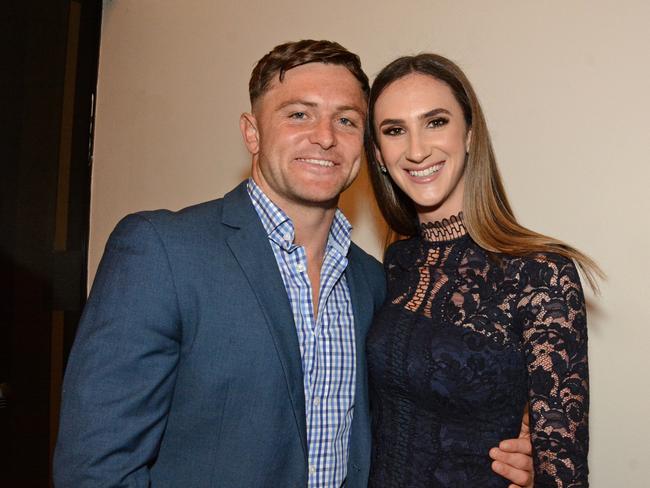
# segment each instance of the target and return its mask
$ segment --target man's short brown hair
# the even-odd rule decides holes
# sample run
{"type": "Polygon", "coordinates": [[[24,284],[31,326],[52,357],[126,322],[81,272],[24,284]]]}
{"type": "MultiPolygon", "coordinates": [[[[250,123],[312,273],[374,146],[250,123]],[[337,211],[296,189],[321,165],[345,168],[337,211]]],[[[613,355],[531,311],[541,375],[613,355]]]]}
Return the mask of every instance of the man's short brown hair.
{"type": "Polygon", "coordinates": [[[249,91],[251,106],[267,91],[272,80],[278,73],[280,82],[284,79],[286,71],[308,63],[317,62],[344,66],[352,73],[359,82],[366,98],[369,92],[369,81],[362,69],[359,56],[349,51],[336,42],[324,40],[300,40],[279,45],[259,60],[252,73],[249,84],[249,91]]]}

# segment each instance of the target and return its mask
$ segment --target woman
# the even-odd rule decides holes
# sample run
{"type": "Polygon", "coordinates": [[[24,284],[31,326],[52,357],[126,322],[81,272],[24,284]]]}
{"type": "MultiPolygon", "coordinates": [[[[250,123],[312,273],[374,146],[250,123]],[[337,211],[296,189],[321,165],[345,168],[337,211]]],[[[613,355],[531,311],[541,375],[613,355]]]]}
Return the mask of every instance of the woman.
{"type": "Polygon", "coordinates": [[[514,218],[499,175],[483,113],[471,85],[460,69],[446,58],[431,54],[396,59],[379,73],[370,92],[366,148],[372,183],[380,208],[393,233],[408,237],[389,246],[385,258],[389,290],[386,304],[376,318],[367,340],[373,421],[372,487],[503,487],[509,482],[492,472],[487,452],[501,440],[517,436],[526,404],[530,410],[536,486],[587,486],[588,404],[587,332],[583,295],[574,262],[581,268],[592,287],[600,271],[592,260],[567,244],[524,228],[514,218]]]}

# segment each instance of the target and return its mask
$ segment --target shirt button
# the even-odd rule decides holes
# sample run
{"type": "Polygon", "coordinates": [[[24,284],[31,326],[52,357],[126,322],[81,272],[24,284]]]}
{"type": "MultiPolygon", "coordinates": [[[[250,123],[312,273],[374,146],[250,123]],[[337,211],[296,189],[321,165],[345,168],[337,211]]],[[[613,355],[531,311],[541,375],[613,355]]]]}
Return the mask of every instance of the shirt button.
{"type": "Polygon", "coordinates": [[[301,273],[305,271],[305,267],[302,263],[298,263],[295,268],[296,270],[297,271],[301,273]]]}
{"type": "Polygon", "coordinates": [[[293,242],[292,241],[292,235],[289,233],[288,233],[283,236],[283,240],[284,240],[289,243],[293,242]]]}
{"type": "Polygon", "coordinates": [[[313,401],[314,405],[318,406],[319,404],[320,406],[321,401],[320,397],[315,397],[313,401]]]}
{"type": "Polygon", "coordinates": [[[313,475],[314,474],[316,473],[316,467],[314,465],[310,465],[309,469],[309,473],[313,475]]]}

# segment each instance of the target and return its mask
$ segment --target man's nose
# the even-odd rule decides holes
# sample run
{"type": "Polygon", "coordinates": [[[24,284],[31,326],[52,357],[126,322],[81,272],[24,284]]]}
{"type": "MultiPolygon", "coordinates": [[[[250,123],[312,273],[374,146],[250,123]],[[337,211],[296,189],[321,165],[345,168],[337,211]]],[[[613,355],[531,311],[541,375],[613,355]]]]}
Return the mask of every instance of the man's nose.
{"type": "Polygon", "coordinates": [[[336,144],[336,137],[335,130],[331,121],[323,119],[318,121],[314,127],[310,138],[310,142],[317,144],[324,149],[328,149],[332,147],[336,144]]]}

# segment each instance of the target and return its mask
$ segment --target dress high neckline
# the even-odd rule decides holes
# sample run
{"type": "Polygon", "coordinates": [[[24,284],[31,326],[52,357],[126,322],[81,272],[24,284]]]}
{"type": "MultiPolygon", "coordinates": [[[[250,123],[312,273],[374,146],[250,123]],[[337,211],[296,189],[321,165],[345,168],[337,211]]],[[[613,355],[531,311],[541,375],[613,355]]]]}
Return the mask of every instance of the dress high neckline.
{"type": "Polygon", "coordinates": [[[422,239],[431,242],[442,242],[449,241],[463,237],[468,233],[464,223],[463,211],[458,214],[433,222],[423,222],[419,224],[420,235],[422,239]]]}

